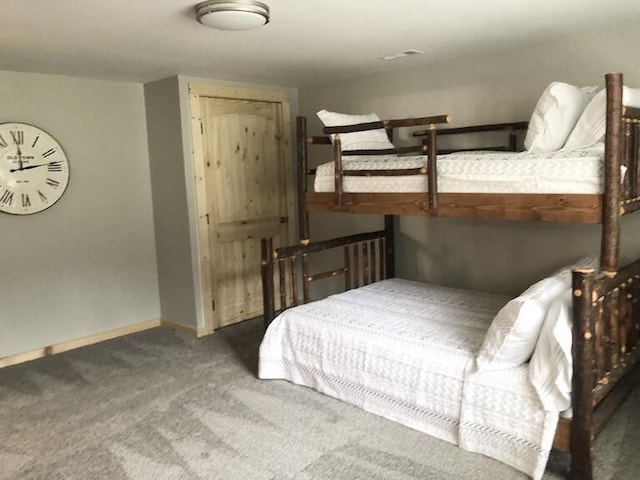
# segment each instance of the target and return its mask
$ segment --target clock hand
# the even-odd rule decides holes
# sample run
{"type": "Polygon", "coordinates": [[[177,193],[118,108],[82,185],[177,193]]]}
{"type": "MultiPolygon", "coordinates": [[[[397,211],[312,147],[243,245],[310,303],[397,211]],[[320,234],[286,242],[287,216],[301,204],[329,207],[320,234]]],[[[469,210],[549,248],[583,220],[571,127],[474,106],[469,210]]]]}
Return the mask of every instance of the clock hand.
{"type": "Polygon", "coordinates": [[[23,168],[23,164],[21,150],[19,144],[17,146],[17,151],[19,168],[17,169],[22,170],[23,168]]]}
{"type": "Polygon", "coordinates": [[[57,162],[48,162],[48,163],[32,165],[24,166],[19,167],[21,168],[12,169],[8,170],[12,173],[18,171],[20,171],[37,168],[50,165],[50,164],[59,163],[57,162]]]}

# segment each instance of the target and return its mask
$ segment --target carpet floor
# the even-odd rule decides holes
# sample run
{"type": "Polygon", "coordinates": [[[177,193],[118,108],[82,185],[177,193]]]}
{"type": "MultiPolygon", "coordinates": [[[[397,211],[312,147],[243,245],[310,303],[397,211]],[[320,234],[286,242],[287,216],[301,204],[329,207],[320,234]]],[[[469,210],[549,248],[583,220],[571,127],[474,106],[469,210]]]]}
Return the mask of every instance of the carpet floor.
{"type": "MultiPolygon", "coordinates": [[[[469,452],[302,387],[283,381],[263,381],[256,379],[257,351],[262,333],[260,320],[253,320],[217,331],[215,335],[197,340],[163,329],[151,330],[0,370],[0,480],[182,479],[249,480],[478,480],[516,480],[528,477],[499,462],[469,452]]],[[[637,388],[595,444],[596,480],[634,480],[640,477],[640,392],[637,388]]],[[[553,455],[544,480],[564,478],[568,459],[566,455],[553,455]]]]}

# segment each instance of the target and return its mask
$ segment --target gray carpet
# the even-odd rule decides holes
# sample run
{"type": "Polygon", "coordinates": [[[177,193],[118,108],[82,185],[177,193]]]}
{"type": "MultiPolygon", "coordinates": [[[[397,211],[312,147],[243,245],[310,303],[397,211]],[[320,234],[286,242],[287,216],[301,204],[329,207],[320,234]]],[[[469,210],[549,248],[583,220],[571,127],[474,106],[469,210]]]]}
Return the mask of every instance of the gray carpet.
{"type": "MultiPolygon", "coordinates": [[[[161,328],[0,370],[0,480],[56,479],[118,479],[323,480],[328,479],[371,480],[526,479],[524,475],[496,461],[460,449],[307,389],[281,381],[263,381],[256,379],[257,351],[262,332],[260,321],[251,321],[221,330],[214,335],[197,341],[161,328]]],[[[640,390],[636,390],[598,441],[596,451],[596,479],[635,480],[640,476],[640,390]]],[[[560,454],[552,460],[544,479],[562,479],[568,456],[560,454]]]]}

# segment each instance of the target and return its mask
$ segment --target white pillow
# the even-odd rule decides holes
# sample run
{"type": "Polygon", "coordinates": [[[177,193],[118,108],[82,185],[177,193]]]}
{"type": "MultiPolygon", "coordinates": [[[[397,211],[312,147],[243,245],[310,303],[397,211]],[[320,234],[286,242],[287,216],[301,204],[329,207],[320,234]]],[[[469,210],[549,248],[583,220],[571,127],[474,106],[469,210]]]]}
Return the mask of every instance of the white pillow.
{"type": "MultiPolygon", "coordinates": [[[[562,149],[577,149],[589,147],[599,142],[603,142],[606,128],[606,90],[601,90],[589,103],[580,117],[562,149]]],[[[640,89],[633,89],[625,86],[623,89],[623,104],[627,106],[640,107],[640,89]]]]}
{"type": "Polygon", "coordinates": [[[534,350],[547,311],[552,302],[564,291],[571,286],[571,279],[570,270],[565,269],[534,284],[518,297],[508,302],[498,313],[494,318],[491,324],[476,358],[477,370],[482,371],[505,369],[518,366],[528,361],[534,350]]]}
{"type": "MultiPolygon", "coordinates": [[[[368,150],[393,149],[394,145],[390,142],[384,128],[366,131],[340,134],[341,146],[342,151],[355,150],[368,150]]],[[[325,126],[341,126],[380,121],[378,115],[374,113],[365,115],[351,115],[321,110],[316,113],[325,126]]]]}
{"type": "Polygon", "coordinates": [[[564,145],[580,116],[589,102],[590,96],[597,87],[590,87],[580,88],[563,82],[552,82],[545,90],[540,97],[530,119],[524,143],[526,150],[534,152],[549,152],[558,150],[564,145]]]}
{"type": "Polygon", "coordinates": [[[572,290],[568,289],[557,298],[550,307],[545,317],[538,341],[529,365],[529,374],[530,380],[539,397],[544,409],[548,411],[563,411],[571,407],[572,372],[572,290]]]}
{"type": "Polygon", "coordinates": [[[550,306],[558,298],[571,287],[572,277],[572,269],[577,268],[598,268],[599,259],[598,255],[589,255],[580,258],[571,264],[560,269],[550,276],[534,284],[526,290],[518,297],[507,303],[498,313],[492,322],[481,347],[476,357],[476,366],[478,370],[495,370],[519,366],[529,360],[536,347],[541,329],[550,306]]]}

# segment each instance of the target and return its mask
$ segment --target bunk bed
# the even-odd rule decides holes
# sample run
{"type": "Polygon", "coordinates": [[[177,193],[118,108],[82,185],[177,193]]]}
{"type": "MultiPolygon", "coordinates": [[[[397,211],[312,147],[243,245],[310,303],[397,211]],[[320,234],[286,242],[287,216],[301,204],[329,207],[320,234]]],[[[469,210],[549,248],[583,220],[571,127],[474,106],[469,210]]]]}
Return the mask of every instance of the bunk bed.
{"type": "MultiPolygon", "coordinates": [[[[471,380],[460,389],[470,408],[457,418],[437,414],[460,431],[460,438],[446,426],[422,425],[418,407],[407,406],[407,414],[386,414],[385,395],[377,392],[372,384],[351,385],[353,397],[340,391],[335,382],[347,383],[330,375],[305,378],[303,371],[283,376],[280,366],[273,371],[267,363],[283,361],[271,358],[275,335],[268,330],[261,348],[260,378],[285,378],[346,400],[410,426],[442,438],[505,461],[536,478],[541,477],[549,447],[571,454],[570,478],[588,480],[593,477],[592,442],[640,379],[640,259],[619,268],[620,217],[639,208],[638,156],[640,152],[640,109],[622,106],[623,82],[621,73],[606,75],[606,129],[602,173],[602,191],[595,193],[477,193],[440,192],[436,172],[440,160],[436,140],[439,135],[506,129],[509,133],[509,149],[515,148],[515,133],[526,125],[521,123],[454,129],[437,129],[437,125],[448,122],[448,116],[374,122],[338,127],[325,127],[324,134],[334,135],[334,192],[307,192],[307,176],[313,172],[307,165],[307,146],[315,144],[332,145],[330,137],[307,137],[305,119],[298,118],[298,170],[300,245],[274,249],[271,238],[262,240],[262,271],[265,327],[290,313],[310,319],[305,329],[317,328],[314,323],[332,325],[338,331],[344,327],[336,321],[347,323],[345,332],[332,334],[331,342],[343,341],[356,331],[371,327],[380,341],[364,346],[384,349],[386,344],[394,344],[397,336],[407,336],[405,323],[394,323],[383,305],[388,300],[398,301],[401,289],[415,292],[406,301],[423,303],[398,306],[399,313],[419,310],[427,297],[437,304],[452,303],[485,314],[473,320],[475,334],[444,341],[455,345],[453,356],[466,365],[458,364],[458,374],[471,380]],[[394,275],[393,215],[421,215],[441,217],[494,218],[602,224],[600,264],[576,264],[551,276],[568,288],[563,301],[570,303],[572,315],[569,355],[572,366],[570,404],[572,413],[565,418],[537,406],[523,366],[469,375],[473,368],[480,372],[478,354],[483,348],[482,337],[493,328],[492,318],[512,303],[508,299],[445,289],[435,286],[399,285],[394,275]],[[425,165],[404,170],[401,175],[422,175],[427,185],[424,192],[396,193],[354,192],[344,188],[346,177],[399,176],[397,169],[369,171],[358,168],[344,169],[339,134],[377,128],[392,129],[420,125],[427,127],[414,135],[426,138],[419,146],[397,148],[382,153],[406,154],[418,151],[428,157],[425,165]],[[509,376],[511,384],[523,384],[519,392],[503,384],[499,393],[530,404],[528,410],[541,426],[535,433],[537,442],[517,437],[511,452],[484,451],[481,445],[465,445],[464,428],[473,427],[494,439],[519,436],[520,431],[501,431],[495,424],[485,423],[479,411],[493,408],[475,393],[486,390],[487,378],[509,376]],[[309,241],[308,212],[382,213],[385,219],[384,230],[317,242],[309,241]],[[310,285],[315,281],[344,276],[344,294],[311,303],[310,285]],[[311,273],[309,256],[330,251],[340,252],[341,266],[323,272],[311,273]],[[342,310],[352,312],[350,304],[368,305],[381,315],[343,317],[342,310]],[[520,465],[518,456],[532,456],[530,465],[520,465]],[[370,316],[382,317],[382,324],[369,321],[370,316]]],[[[324,346],[311,330],[304,330],[303,350],[291,353],[297,358],[324,346]]],[[[442,345],[425,345],[426,334],[399,348],[424,348],[445,354],[442,345]]],[[[558,304],[560,295],[544,306],[546,314],[558,304]]],[[[347,154],[368,156],[382,152],[358,150],[347,154]]],[[[337,360],[346,358],[345,352],[337,352],[337,360]]],[[[350,367],[363,370],[363,362],[350,367]]],[[[436,364],[437,353],[428,360],[436,364]]],[[[442,404],[443,412],[453,407],[442,404]]],[[[444,390],[457,390],[449,384],[444,390]]],[[[377,365],[383,370],[393,367],[377,365]]]]}

